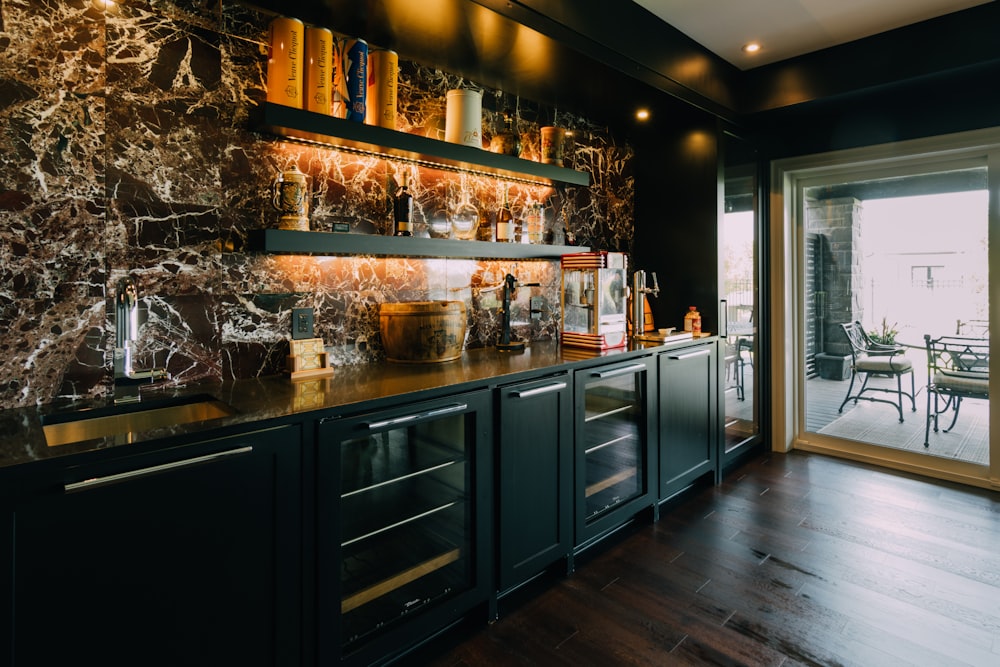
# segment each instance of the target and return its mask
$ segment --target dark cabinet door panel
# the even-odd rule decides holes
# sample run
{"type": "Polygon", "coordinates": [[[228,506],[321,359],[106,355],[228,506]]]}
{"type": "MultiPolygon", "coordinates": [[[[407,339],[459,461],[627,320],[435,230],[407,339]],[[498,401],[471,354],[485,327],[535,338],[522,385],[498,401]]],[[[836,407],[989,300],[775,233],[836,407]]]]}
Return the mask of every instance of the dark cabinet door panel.
{"type": "Polygon", "coordinates": [[[717,472],[719,432],[720,428],[717,417],[718,387],[716,364],[716,347],[714,343],[663,353],[659,357],[659,397],[660,429],[659,433],[660,499],[665,499],[684,488],[700,476],[717,472]]]}
{"type": "Polygon", "coordinates": [[[500,408],[498,453],[499,473],[498,487],[499,519],[498,590],[503,591],[522,583],[556,561],[567,556],[572,549],[572,390],[568,374],[542,380],[504,387],[497,390],[500,408]]]}
{"type": "Polygon", "coordinates": [[[301,619],[299,498],[300,452],[298,427],[287,427],[185,447],[151,457],[133,457],[92,468],[70,468],[46,491],[19,501],[14,512],[15,630],[14,665],[20,667],[91,663],[105,665],[280,665],[299,660],[301,619]]]}

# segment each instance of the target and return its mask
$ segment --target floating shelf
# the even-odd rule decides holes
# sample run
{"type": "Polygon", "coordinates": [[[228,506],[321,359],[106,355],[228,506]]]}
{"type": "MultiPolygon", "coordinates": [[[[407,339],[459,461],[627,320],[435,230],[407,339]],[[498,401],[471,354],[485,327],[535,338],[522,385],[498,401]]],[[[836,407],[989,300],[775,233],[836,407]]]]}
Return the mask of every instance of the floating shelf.
{"type": "Polygon", "coordinates": [[[342,119],[272,103],[265,103],[262,108],[261,130],[285,138],[321,144],[333,147],[411,161],[434,167],[490,175],[537,184],[550,185],[558,183],[582,186],[590,186],[590,173],[494,153],[484,150],[342,119]]]}
{"type": "Polygon", "coordinates": [[[349,255],[486,259],[556,259],[565,254],[589,251],[589,247],[533,244],[501,243],[415,237],[397,237],[344,233],[266,229],[255,231],[251,239],[251,249],[276,254],[349,255]]]}

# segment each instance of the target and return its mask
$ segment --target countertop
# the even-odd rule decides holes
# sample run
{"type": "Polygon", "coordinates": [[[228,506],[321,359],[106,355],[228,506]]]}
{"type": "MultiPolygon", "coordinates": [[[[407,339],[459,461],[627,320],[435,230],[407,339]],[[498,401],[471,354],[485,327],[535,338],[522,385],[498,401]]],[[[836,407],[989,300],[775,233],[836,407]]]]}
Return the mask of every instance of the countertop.
{"type": "Polygon", "coordinates": [[[533,342],[522,352],[500,352],[491,347],[466,351],[459,360],[434,364],[403,364],[387,362],[379,364],[338,367],[330,377],[293,381],[283,376],[166,388],[143,393],[145,402],[206,394],[229,405],[235,414],[207,421],[165,427],[56,446],[47,445],[41,421],[52,414],[98,410],[107,405],[103,402],[81,402],[0,411],[0,470],[10,473],[12,468],[35,462],[71,457],[124,446],[148,450],[160,444],[174,444],[192,441],[199,434],[237,432],[251,424],[265,427],[300,421],[306,413],[332,411],[345,414],[377,409],[383,404],[413,394],[412,399],[431,398],[473,388],[506,384],[564,370],[583,368],[619,359],[623,361],[657,351],[701,344],[715,340],[710,337],[662,344],[636,342],[616,350],[600,351],[564,347],[555,342],[533,342]]]}

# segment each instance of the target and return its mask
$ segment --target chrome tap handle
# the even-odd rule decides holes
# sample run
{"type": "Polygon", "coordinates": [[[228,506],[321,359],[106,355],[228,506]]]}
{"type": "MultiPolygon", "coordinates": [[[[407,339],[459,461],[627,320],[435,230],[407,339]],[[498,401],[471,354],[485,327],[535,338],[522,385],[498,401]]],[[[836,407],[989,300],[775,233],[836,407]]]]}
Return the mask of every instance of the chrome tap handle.
{"type": "Polygon", "coordinates": [[[644,295],[647,290],[645,283],[645,271],[637,269],[633,274],[632,297],[632,312],[631,316],[632,332],[632,336],[637,337],[643,335],[645,326],[644,319],[645,315],[644,310],[644,295]]]}
{"type": "Polygon", "coordinates": [[[130,348],[129,343],[135,340],[138,328],[138,300],[136,284],[130,276],[118,280],[116,291],[116,318],[115,322],[116,338],[116,348],[130,348]]]}
{"type": "Polygon", "coordinates": [[[654,295],[652,296],[657,296],[659,292],[659,288],[657,278],[655,272],[651,272],[653,286],[651,290],[648,290],[654,295]]]}
{"type": "Polygon", "coordinates": [[[133,348],[138,335],[138,291],[136,283],[132,277],[127,276],[117,281],[115,297],[115,347],[113,356],[114,399],[116,404],[140,401],[139,385],[170,379],[170,375],[165,369],[157,368],[137,370],[133,367],[133,348]]]}

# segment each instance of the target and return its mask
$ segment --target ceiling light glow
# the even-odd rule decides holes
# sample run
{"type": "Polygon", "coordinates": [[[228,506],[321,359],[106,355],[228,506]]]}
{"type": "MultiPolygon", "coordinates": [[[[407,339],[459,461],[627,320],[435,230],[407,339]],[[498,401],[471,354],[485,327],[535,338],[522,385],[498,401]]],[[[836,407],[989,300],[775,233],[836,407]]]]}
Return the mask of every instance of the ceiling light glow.
{"type": "Polygon", "coordinates": [[[757,42],[749,42],[742,47],[742,49],[745,53],[752,54],[757,52],[761,49],[761,45],[757,42]]]}
{"type": "Polygon", "coordinates": [[[646,109],[639,109],[636,113],[636,118],[640,121],[644,121],[648,120],[650,116],[650,112],[646,109]]]}

